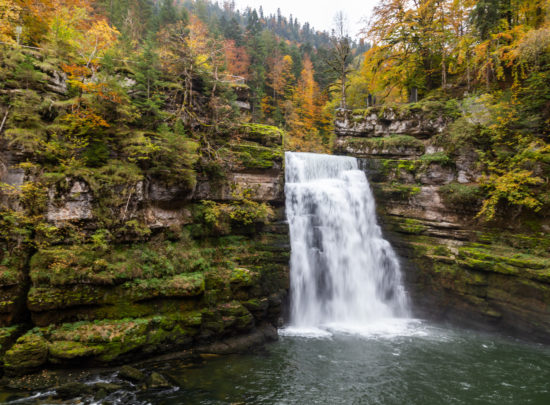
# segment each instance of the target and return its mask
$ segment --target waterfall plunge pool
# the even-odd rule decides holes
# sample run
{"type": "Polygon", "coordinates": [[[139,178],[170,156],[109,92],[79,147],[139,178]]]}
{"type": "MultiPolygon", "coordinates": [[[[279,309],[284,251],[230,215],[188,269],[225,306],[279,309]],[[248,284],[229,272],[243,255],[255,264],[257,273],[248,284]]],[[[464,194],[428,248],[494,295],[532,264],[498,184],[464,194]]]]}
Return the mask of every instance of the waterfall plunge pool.
{"type": "Polygon", "coordinates": [[[422,322],[409,320],[359,334],[337,332],[321,337],[282,336],[280,341],[250,354],[209,359],[192,370],[179,369],[173,374],[183,383],[180,391],[165,395],[160,393],[136,399],[154,404],[344,404],[417,405],[479,404],[512,405],[528,404],[547,405],[550,399],[550,348],[540,345],[528,344],[494,335],[439,327],[422,322]]]}
{"type": "MultiPolygon", "coordinates": [[[[279,341],[246,354],[204,358],[200,363],[174,361],[152,364],[146,371],[158,371],[176,383],[176,388],[158,391],[142,391],[137,387],[116,392],[95,403],[172,405],[181,404],[227,405],[234,404],[335,404],[424,405],[471,404],[520,405],[526,404],[547,405],[550,397],[550,348],[542,345],[526,343],[496,335],[442,327],[419,321],[410,320],[374,330],[357,333],[332,332],[325,328],[325,337],[281,336],[279,341]]],[[[51,393],[41,398],[25,399],[26,395],[0,394],[0,402],[11,404],[50,404],[59,402],[48,399],[51,393]]],[[[105,381],[119,383],[113,372],[94,377],[90,382],[105,381]]]]}

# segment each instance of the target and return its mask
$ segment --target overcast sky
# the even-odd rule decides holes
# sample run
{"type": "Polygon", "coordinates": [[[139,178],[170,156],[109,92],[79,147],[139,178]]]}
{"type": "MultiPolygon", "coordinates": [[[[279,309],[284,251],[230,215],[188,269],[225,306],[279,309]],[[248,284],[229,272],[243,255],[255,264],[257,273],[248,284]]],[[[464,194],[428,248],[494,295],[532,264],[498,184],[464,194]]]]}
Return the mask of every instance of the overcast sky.
{"type": "MultiPolygon", "coordinates": [[[[357,34],[362,26],[361,19],[368,17],[369,13],[379,0],[235,0],[237,8],[243,10],[248,6],[258,9],[261,4],[265,14],[275,14],[279,7],[283,15],[287,17],[291,14],[298,19],[300,23],[309,22],[315,29],[330,31],[333,26],[334,15],[341,10],[348,17],[350,28],[350,34],[357,34]]],[[[219,0],[221,5],[224,0],[219,0]]]]}

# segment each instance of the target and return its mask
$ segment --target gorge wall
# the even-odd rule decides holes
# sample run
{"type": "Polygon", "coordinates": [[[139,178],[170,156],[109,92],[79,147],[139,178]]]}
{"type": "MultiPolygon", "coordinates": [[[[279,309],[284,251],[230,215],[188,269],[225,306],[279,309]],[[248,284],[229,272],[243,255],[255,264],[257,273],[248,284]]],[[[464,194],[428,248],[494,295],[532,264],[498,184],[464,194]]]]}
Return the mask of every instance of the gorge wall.
{"type": "Polygon", "coordinates": [[[446,135],[453,117],[447,113],[445,103],[428,103],[392,107],[373,107],[366,110],[341,110],[337,111],[335,153],[354,156],[360,158],[376,195],[379,213],[386,236],[393,244],[401,256],[409,290],[417,314],[466,324],[500,329],[529,339],[550,342],[550,241],[548,220],[542,215],[508,217],[488,225],[474,217],[480,208],[481,197],[479,183],[481,171],[476,150],[471,146],[450,144],[446,135]]]}
{"type": "MultiPolygon", "coordinates": [[[[283,133],[276,128],[257,125],[244,125],[238,130],[238,143],[229,142],[220,149],[229,169],[198,172],[196,184],[169,182],[145,174],[103,189],[92,182],[99,176],[61,176],[47,183],[44,173],[36,173],[25,165],[27,157],[4,142],[0,151],[0,173],[2,216],[5,245],[0,252],[0,356],[7,376],[27,373],[41,368],[113,364],[159,353],[195,348],[213,353],[229,353],[239,350],[238,336],[246,336],[244,343],[254,343],[275,337],[283,300],[288,289],[289,240],[284,215],[283,133]],[[47,186],[38,193],[40,203],[30,212],[28,201],[38,184],[47,186]],[[106,231],[105,220],[114,217],[121,219],[125,226],[115,231],[106,231]],[[35,215],[40,221],[29,225],[35,215]]],[[[114,166],[104,176],[123,176],[114,166]]]]}

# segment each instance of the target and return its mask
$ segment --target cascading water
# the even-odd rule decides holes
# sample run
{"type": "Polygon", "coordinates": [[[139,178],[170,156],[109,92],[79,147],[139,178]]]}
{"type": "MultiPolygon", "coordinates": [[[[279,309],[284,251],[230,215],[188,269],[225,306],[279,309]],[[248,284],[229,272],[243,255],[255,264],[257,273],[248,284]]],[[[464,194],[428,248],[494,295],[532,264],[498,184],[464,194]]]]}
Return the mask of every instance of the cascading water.
{"type": "Polygon", "coordinates": [[[316,328],[321,327],[358,328],[389,319],[407,316],[406,294],[402,285],[398,260],[389,242],[384,239],[376,220],[374,199],[365,175],[359,168],[356,158],[304,153],[286,152],[286,207],[291,239],[291,328],[316,328]]]}

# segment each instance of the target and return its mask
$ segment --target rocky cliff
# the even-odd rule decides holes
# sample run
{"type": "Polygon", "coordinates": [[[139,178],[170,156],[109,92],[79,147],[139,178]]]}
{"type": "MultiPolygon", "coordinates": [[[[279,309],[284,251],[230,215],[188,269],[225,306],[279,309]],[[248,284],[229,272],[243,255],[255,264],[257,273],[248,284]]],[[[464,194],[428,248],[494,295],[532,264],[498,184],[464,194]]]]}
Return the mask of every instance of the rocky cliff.
{"type": "MultiPolygon", "coordinates": [[[[255,340],[272,337],[281,313],[281,305],[288,288],[289,241],[284,216],[282,132],[273,127],[245,125],[238,129],[238,143],[227,142],[218,152],[226,157],[223,170],[210,167],[199,170],[195,183],[168,181],[163,177],[147,175],[130,176],[112,165],[101,176],[109,176],[110,187],[98,186],[100,175],[58,175],[52,180],[45,173],[32,170],[25,155],[4,143],[0,160],[3,246],[0,255],[0,348],[4,371],[9,375],[27,373],[44,367],[118,363],[153,354],[199,347],[254,332],[255,340]],[[111,218],[116,218],[122,226],[108,227],[111,218]],[[111,180],[122,175],[121,182],[111,180]]],[[[207,350],[217,352],[237,351],[236,345],[218,345],[207,350]]]]}
{"type": "Polygon", "coordinates": [[[457,146],[446,143],[448,127],[455,118],[442,103],[430,105],[425,103],[393,107],[381,107],[352,111],[342,110],[337,113],[335,153],[355,156],[361,159],[377,198],[379,212],[385,233],[400,253],[412,301],[418,314],[442,320],[458,321],[464,324],[502,329],[530,339],[550,342],[550,240],[548,219],[541,215],[510,216],[488,224],[475,219],[482,197],[478,181],[481,173],[476,150],[470,145],[457,146]]]}

